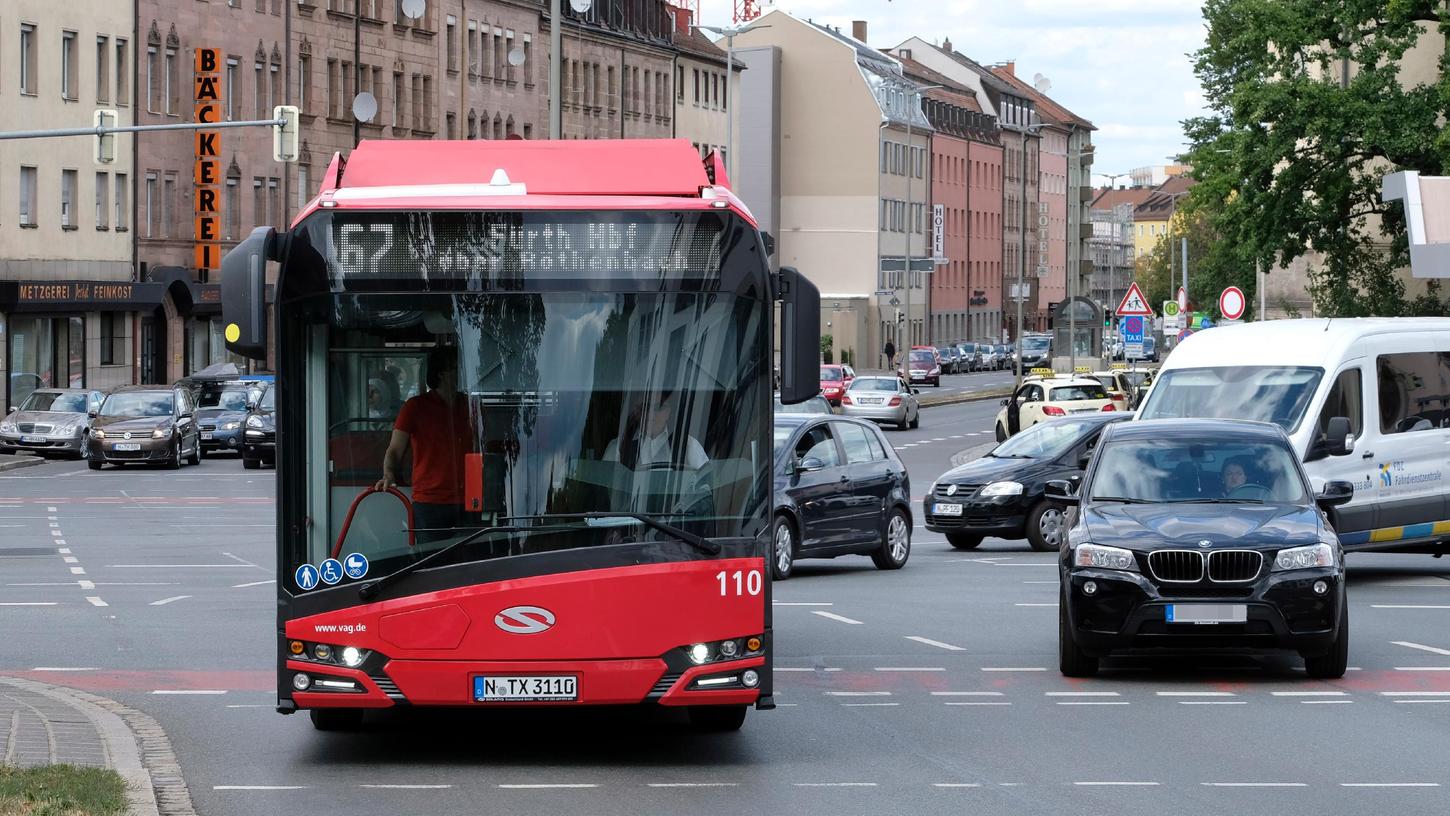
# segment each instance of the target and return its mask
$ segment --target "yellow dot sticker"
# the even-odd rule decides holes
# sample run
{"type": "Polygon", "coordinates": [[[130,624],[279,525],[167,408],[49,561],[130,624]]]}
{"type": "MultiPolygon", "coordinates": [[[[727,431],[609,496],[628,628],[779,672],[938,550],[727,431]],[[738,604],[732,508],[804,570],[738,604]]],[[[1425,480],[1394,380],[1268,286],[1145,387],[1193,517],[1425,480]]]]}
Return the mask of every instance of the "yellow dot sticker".
{"type": "Polygon", "coordinates": [[[240,329],[238,325],[234,323],[229,323],[225,329],[225,337],[228,342],[237,342],[240,337],[240,329]]]}

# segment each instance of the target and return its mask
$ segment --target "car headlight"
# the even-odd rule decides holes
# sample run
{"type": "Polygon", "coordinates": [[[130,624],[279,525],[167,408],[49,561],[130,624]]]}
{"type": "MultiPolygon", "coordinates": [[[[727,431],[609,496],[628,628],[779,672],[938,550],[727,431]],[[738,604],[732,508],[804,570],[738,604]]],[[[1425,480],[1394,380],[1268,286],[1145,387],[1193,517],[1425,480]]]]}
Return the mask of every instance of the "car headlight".
{"type": "Polygon", "coordinates": [[[14,421],[8,418],[0,420],[0,431],[13,433],[17,431],[17,427],[14,421]]]}
{"type": "Polygon", "coordinates": [[[235,421],[224,423],[221,427],[222,430],[229,431],[236,430],[240,427],[240,423],[235,421]]]}
{"type": "Polygon", "coordinates": [[[264,423],[260,416],[249,416],[246,421],[247,428],[260,429],[264,427],[264,423]]]}
{"type": "Polygon", "coordinates": [[[1136,559],[1131,551],[1120,548],[1085,543],[1076,546],[1074,556],[1074,565],[1078,567],[1087,567],[1138,572],[1136,559]]]}
{"type": "Polygon", "coordinates": [[[991,482],[980,491],[979,496],[985,498],[1004,496],[1012,496],[1021,495],[1023,491],[1023,486],[1020,482],[1010,481],[991,482]]]}
{"type": "Polygon", "coordinates": [[[90,437],[93,439],[100,440],[106,438],[106,435],[104,431],[100,429],[93,429],[90,433],[90,437]]]}
{"type": "Polygon", "coordinates": [[[935,375],[940,373],[940,368],[938,367],[934,367],[930,370],[930,374],[935,375]]]}
{"type": "Polygon", "coordinates": [[[1282,571],[1322,567],[1336,567],[1336,558],[1334,550],[1329,544],[1323,543],[1313,545],[1286,549],[1280,551],[1275,558],[1274,571],[1282,571]]]}
{"type": "Polygon", "coordinates": [[[154,439],[164,439],[169,438],[172,434],[172,430],[169,426],[165,428],[158,428],[152,431],[151,436],[154,439]]]}

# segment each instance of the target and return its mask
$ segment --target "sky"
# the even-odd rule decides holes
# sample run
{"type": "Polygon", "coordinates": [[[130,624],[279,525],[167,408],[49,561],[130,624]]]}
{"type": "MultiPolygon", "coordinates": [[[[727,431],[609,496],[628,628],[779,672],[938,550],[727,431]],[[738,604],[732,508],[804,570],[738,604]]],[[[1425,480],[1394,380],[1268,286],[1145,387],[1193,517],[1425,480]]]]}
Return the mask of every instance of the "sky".
{"type": "MultiPolygon", "coordinates": [[[[1106,183],[1105,173],[1124,174],[1137,167],[1167,164],[1183,147],[1181,120],[1203,113],[1203,99],[1188,55],[1203,45],[1205,29],[1197,0],[840,0],[778,0],[764,10],[778,9],[850,32],[852,19],[868,20],[869,46],[890,48],[915,35],[933,43],[949,37],[954,49],[984,64],[1015,60],[1017,76],[1030,83],[1039,73],[1051,82],[1048,96],[1095,125],[1094,183],[1106,183]]],[[[735,0],[699,0],[701,21],[709,25],[729,25],[735,0]]]]}

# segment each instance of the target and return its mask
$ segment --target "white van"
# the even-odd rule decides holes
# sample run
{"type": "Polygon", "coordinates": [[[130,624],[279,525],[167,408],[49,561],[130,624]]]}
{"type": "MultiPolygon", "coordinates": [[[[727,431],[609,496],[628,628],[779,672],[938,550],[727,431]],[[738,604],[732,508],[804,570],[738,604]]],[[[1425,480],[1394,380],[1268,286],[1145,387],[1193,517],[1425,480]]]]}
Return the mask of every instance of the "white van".
{"type": "Polygon", "coordinates": [[[1215,328],[1189,336],[1167,358],[1136,418],[1219,417],[1274,422],[1288,433],[1317,490],[1330,480],[1350,481],[1356,490],[1352,501],[1338,509],[1338,535],[1347,549],[1450,553],[1450,349],[1450,318],[1366,318],[1269,321],[1215,328]],[[1353,442],[1345,446],[1341,436],[1346,423],[1353,442]]]}

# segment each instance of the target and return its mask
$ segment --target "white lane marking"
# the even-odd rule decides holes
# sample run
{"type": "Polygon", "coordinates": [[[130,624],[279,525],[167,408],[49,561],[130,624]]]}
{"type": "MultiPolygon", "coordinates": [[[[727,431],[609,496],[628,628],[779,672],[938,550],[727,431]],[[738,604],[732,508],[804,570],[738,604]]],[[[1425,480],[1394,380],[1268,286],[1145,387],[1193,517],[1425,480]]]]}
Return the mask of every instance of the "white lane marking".
{"type": "Polygon", "coordinates": [[[58,528],[59,526],[58,522],[57,522],[53,520],[49,522],[49,527],[52,528],[58,528]]]}
{"type": "Polygon", "coordinates": [[[155,695],[187,696],[202,695],[223,695],[227,693],[227,690],[209,689],[158,689],[150,692],[150,694],[155,695]]]}
{"type": "Polygon", "coordinates": [[[792,783],[797,787],[877,787],[879,783],[873,782],[823,782],[819,783],[792,783]]]}
{"type": "Polygon", "coordinates": [[[1442,699],[1399,699],[1392,702],[1396,703],[1417,704],[1442,703],[1450,703],[1450,700],[1442,699]]]}
{"type": "Polygon", "coordinates": [[[1072,783],[1076,786],[1157,786],[1161,783],[1148,781],[1076,781],[1072,783]]]}
{"type": "Polygon", "coordinates": [[[73,566],[69,568],[71,573],[75,575],[83,575],[87,574],[84,568],[77,566],[73,566]]]}
{"type": "Polygon", "coordinates": [[[241,558],[229,552],[222,552],[221,554],[234,560],[244,565],[261,568],[259,565],[241,558]]]}
{"type": "Polygon", "coordinates": [[[1057,692],[1045,692],[1045,696],[1050,697],[1119,697],[1121,693],[1112,691],[1059,691],[1057,692]]]}
{"type": "Polygon", "coordinates": [[[244,568],[249,565],[236,563],[216,564],[193,564],[111,564],[106,566],[110,568],[164,569],[188,568],[244,568]]]}
{"type": "Polygon", "coordinates": [[[838,672],[843,670],[838,667],[774,667],[772,671],[779,672],[815,672],[819,671],[830,672],[838,672]]]}
{"type": "Polygon", "coordinates": [[[508,790],[537,790],[560,789],[590,789],[597,788],[598,784],[586,783],[537,783],[533,784],[499,784],[497,788],[508,790]]]}
{"type": "Polygon", "coordinates": [[[1297,782],[1203,782],[1202,785],[1213,787],[1307,787],[1307,783],[1297,782]]]}
{"type": "Polygon", "coordinates": [[[1345,691],[1272,691],[1270,696],[1281,697],[1335,697],[1347,695],[1345,691]]]}
{"type": "Polygon", "coordinates": [[[54,506],[47,506],[47,513],[58,513],[58,508],[54,506]]]}
{"type": "Polygon", "coordinates": [[[50,521],[56,521],[58,520],[58,516],[56,515],[48,515],[47,518],[50,521]]]}
{"type": "Polygon", "coordinates": [[[982,667],[980,670],[984,672],[1045,672],[1048,670],[1044,667],[982,667]]]}
{"type": "Polygon", "coordinates": [[[1426,609],[1443,610],[1450,609],[1450,605],[1423,605],[1401,604],[1370,604],[1371,608],[1380,609],[1426,609]]]}
{"type": "Polygon", "coordinates": [[[1201,706],[1214,705],[1248,705],[1247,701],[1239,700],[1229,701],[1217,700],[1213,701],[1195,700],[1181,700],[1177,702],[1182,705],[1197,705],[1201,706]]]}
{"type": "Polygon", "coordinates": [[[1427,666],[1405,667],[1397,666],[1392,668],[1396,671],[1414,672],[1417,671],[1450,671],[1450,666],[1427,666]]]}
{"type": "Polygon", "coordinates": [[[59,530],[55,529],[51,529],[50,534],[54,537],[58,538],[63,535],[59,530]]]}
{"type": "Polygon", "coordinates": [[[979,783],[933,783],[933,787],[940,788],[979,788],[983,786],[979,783]]]}
{"type": "Polygon", "coordinates": [[[1383,696],[1423,697],[1450,697],[1450,691],[1383,691],[1378,693],[1383,696]]]}
{"type": "Polygon", "coordinates": [[[852,625],[863,625],[862,621],[857,620],[821,610],[813,610],[812,614],[825,618],[852,625]]]}
{"type": "Polygon", "coordinates": [[[57,602],[0,602],[0,606],[14,606],[18,607],[27,606],[53,606],[57,605],[57,602]]]}
{"type": "Polygon", "coordinates": [[[97,671],[99,668],[91,667],[51,667],[40,666],[32,668],[32,671],[41,672],[76,672],[97,671]]]}
{"type": "Polygon", "coordinates": [[[245,583],[231,586],[231,588],[245,588],[275,583],[275,579],[267,579],[267,580],[245,583]]]}
{"type": "Polygon", "coordinates": [[[964,647],[957,646],[928,638],[920,636],[905,636],[905,639],[950,651],[965,651],[964,647]]]}
{"type": "Polygon", "coordinates": [[[999,697],[1004,696],[1003,692],[995,691],[935,691],[930,692],[931,696],[945,696],[956,697],[960,696],[983,697],[999,697]]]}
{"type": "Polygon", "coordinates": [[[97,596],[86,596],[86,600],[94,606],[99,607],[104,607],[109,606],[107,602],[97,596]]]}
{"type": "Polygon", "coordinates": [[[1343,787],[1384,788],[1419,788],[1440,787],[1440,783],[1430,782],[1364,783],[1338,783],[1343,787]]]}
{"type": "Polygon", "coordinates": [[[359,787],[366,789],[409,790],[432,790],[449,789],[453,787],[451,784],[360,784],[359,787]]]}
{"type": "Polygon", "coordinates": [[[843,707],[880,707],[899,706],[901,703],[893,702],[885,702],[883,703],[842,703],[843,707]]]}
{"type": "Polygon", "coordinates": [[[67,564],[78,564],[79,562],[78,558],[71,556],[63,556],[63,562],[67,564]]]}
{"type": "Polygon", "coordinates": [[[1154,693],[1160,697],[1232,697],[1237,696],[1236,693],[1223,691],[1158,691],[1154,693]]]}
{"type": "Polygon", "coordinates": [[[225,708],[232,709],[259,708],[274,708],[274,704],[228,704],[225,708]]]}
{"type": "Polygon", "coordinates": [[[67,547],[59,548],[58,552],[63,555],[71,555],[71,549],[67,547]]]}
{"type": "Polygon", "coordinates": [[[943,667],[877,667],[872,670],[879,672],[943,672],[947,670],[943,667]]]}
{"type": "Polygon", "coordinates": [[[260,785],[215,785],[212,790],[223,791],[277,791],[298,790],[307,789],[308,786],[260,785]]]}
{"type": "Polygon", "coordinates": [[[1055,705],[1064,706],[1126,706],[1132,704],[1127,701],[1113,701],[1096,700],[1092,701],[1057,701],[1055,705]]]}
{"type": "Polygon", "coordinates": [[[949,701],[944,704],[950,706],[1011,706],[1013,702],[972,701],[968,702],[961,702],[949,701]]]}
{"type": "MultiPolygon", "coordinates": [[[[53,543],[60,545],[65,545],[68,543],[63,539],[56,539],[53,543]]],[[[69,551],[67,548],[65,551],[69,551]]]]}
{"type": "Polygon", "coordinates": [[[177,601],[193,597],[189,595],[182,595],[180,596],[175,596],[162,599],[152,602],[148,605],[157,606],[162,606],[177,601]]]}
{"type": "Polygon", "coordinates": [[[1054,608],[1059,605],[1055,602],[1050,603],[1017,603],[1013,606],[1022,607],[1031,607],[1050,608],[1054,608]]]}
{"type": "Polygon", "coordinates": [[[742,783],[734,782],[682,782],[680,783],[646,783],[646,786],[652,788],[705,788],[728,787],[738,787],[742,783]]]}
{"type": "Polygon", "coordinates": [[[773,601],[772,606],[801,607],[829,607],[835,605],[830,602],[790,602],[773,601]]]}
{"type": "Polygon", "coordinates": [[[893,694],[888,691],[827,691],[823,693],[827,696],[850,697],[883,696],[890,696],[893,694]]]}
{"type": "Polygon", "coordinates": [[[1314,700],[1301,700],[1301,704],[1353,704],[1355,700],[1337,699],[1318,699],[1314,700]]]}
{"type": "Polygon", "coordinates": [[[1392,644],[1402,646],[1413,649],[1420,650],[1440,655],[1450,656],[1450,649],[1446,649],[1405,641],[1392,641],[1392,644]]]}

